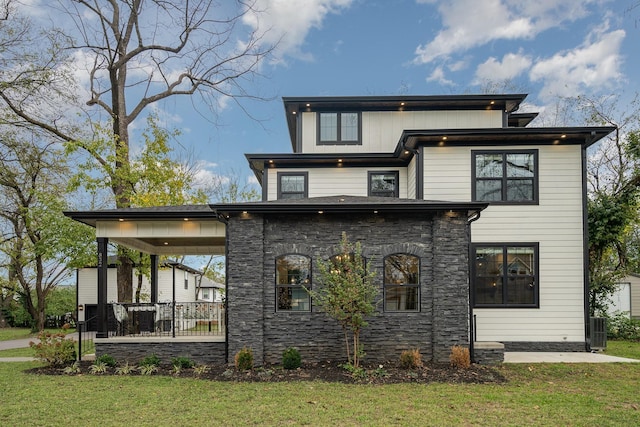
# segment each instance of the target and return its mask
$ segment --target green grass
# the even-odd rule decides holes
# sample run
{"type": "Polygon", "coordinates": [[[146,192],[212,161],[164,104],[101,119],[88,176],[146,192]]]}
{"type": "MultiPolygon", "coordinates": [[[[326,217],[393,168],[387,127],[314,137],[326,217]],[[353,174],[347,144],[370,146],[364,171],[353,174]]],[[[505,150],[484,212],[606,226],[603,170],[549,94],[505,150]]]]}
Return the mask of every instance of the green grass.
{"type": "MultiPolygon", "coordinates": [[[[18,339],[31,338],[37,338],[38,333],[32,333],[31,329],[27,328],[0,328],[0,341],[14,340],[18,339]]],[[[45,332],[57,333],[62,332],[66,334],[75,332],[75,329],[61,330],[63,329],[45,329],[45,332]]]]}
{"type": "Polygon", "coordinates": [[[34,357],[34,350],[29,347],[25,348],[20,348],[4,350],[0,350],[0,358],[3,357],[34,357]]]}
{"type": "Polygon", "coordinates": [[[607,343],[607,347],[604,353],[608,355],[636,359],[640,359],[640,342],[621,341],[617,341],[609,340],[607,343]]]}
{"type": "Polygon", "coordinates": [[[399,425],[440,426],[444,425],[547,426],[605,426],[640,425],[640,410],[636,388],[640,381],[640,364],[565,364],[505,365],[498,368],[510,381],[506,384],[467,385],[433,384],[426,385],[404,384],[378,386],[307,382],[285,383],[239,383],[156,376],[51,376],[27,374],[21,371],[39,365],[35,363],[0,363],[0,425],[84,425],[89,419],[93,425],[126,426],[188,425],[197,426],[222,425],[399,425]]]}

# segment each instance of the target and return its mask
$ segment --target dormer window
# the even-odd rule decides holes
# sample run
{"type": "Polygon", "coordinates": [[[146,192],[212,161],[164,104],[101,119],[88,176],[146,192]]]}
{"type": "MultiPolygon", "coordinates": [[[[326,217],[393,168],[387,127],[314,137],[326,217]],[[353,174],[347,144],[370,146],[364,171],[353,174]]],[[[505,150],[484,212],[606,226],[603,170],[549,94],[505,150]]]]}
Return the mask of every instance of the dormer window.
{"type": "Polygon", "coordinates": [[[317,114],[318,120],[318,145],[358,144],[361,144],[360,133],[361,135],[361,117],[359,112],[321,112],[317,114]]]}

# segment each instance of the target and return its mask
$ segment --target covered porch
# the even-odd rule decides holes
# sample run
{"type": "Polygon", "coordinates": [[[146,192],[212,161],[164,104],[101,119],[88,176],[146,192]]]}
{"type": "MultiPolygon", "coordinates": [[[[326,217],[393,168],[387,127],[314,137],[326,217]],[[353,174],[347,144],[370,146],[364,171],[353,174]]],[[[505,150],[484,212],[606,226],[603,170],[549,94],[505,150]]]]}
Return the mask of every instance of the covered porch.
{"type": "Polygon", "coordinates": [[[120,360],[136,361],[152,354],[167,358],[186,356],[199,363],[225,363],[227,359],[226,336],[226,302],[195,301],[176,301],[176,287],[182,286],[182,279],[176,276],[175,267],[169,262],[173,269],[173,296],[171,301],[158,301],[158,279],[159,257],[164,256],[203,255],[225,255],[226,225],[207,205],[161,207],[65,212],[71,218],[95,228],[97,241],[97,308],[95,317],[97,328],[95,342],[97,355],[108,354],[120,360]],[[108,243],[116,243],[150,255],[150,302],[136,303],[107,300],[108,243]]]}

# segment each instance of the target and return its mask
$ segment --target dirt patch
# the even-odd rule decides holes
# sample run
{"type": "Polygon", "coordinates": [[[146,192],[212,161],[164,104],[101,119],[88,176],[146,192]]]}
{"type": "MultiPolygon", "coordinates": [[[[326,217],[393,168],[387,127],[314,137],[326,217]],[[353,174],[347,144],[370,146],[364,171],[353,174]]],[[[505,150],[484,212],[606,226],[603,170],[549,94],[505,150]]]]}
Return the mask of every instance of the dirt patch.
{"type": "MultiPolygon", "coordinates": [[[[239,371],[232,366],[222,365],[208,366],[204,372],[197,368],[183,369],[177,372],[171,366],[161,365],[151,375],[162,375],[178,377],[194,377],[216,381],[249,382],[276,382],[317,381],[347,383],[393,384],[402,383],[440,383],[463,384],[502,383],[506,382],[506,378],[495,369],[491,367],[480,365],[473,365],[467,369],[456,368],[446,364],[427,364],[421,368],[411,369],[403,369],[391,364],[384,365],[366,366],[362,371],[350,372],[339,363],[327,362],[323,363],[305,364],[298,369],[290,370],[284,369],[280,366],[265,366],[246,371],[239,371]]],[[[92,362],[80,362],[75,372],[65,372],[65,368],[42,367],[29,370],[30,373],[44,375],[118,375],[116,368],[108,368],[104,373],[91,373],[92,362]]],[[[126,375],[142,375],[139,369],[135,369],[126,375]]]]}

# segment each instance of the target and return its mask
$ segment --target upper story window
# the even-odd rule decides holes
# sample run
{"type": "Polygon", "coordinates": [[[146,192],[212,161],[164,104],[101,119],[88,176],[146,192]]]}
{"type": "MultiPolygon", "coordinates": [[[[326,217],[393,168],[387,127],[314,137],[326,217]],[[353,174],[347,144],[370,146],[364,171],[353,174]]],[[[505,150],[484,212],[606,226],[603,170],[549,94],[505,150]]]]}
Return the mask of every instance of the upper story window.
{"type": "Polygon", "coordinates": [[[277,176],[278,184],[278,199],[299,199],[308,197],[308,172],[279,172],[277,176]]]}
{"type": "Polygon", "coordinates": [[[321,112],[317,114],[318,120],[318,137],[317,141],[318,145],[327,144],[361,144],[361,115],[357,112],[321,112]]]}
{"type": "Polygon", "coordinates": [[[538,150],[513,150],[511,151],[472,151],[472,164],[473,174],[472,193],[473,201],[508,203],[523,203],[534,204],[538,202],[538,150]]]}
{"type": "Polygon", "coordinates": [[[399,197],[399,171],[370,171],[368,174],[369,183],[368,188],[368,196],[387,197],[399,197]]]}
{"type": "Polygon", "coordinates": [[[277,311],[310,311],[311,307],[311,299],[309,294],[306,289],[311,289],[311,260],[308,256],[290,254],[276,257],[276,307],[277,311]]]}
{"type": "Polygon", "coordinates": [[[384,260],[384,311],[419,311],[419,278],[420,262],[417,256],[405,254],[394,254],[387,256],[384,260]]]}
{"type": "Polygon", "coordinates": [[[472,244],[472,251],[474,259],[472,276],[475,302],[475,307],[538,307],[538,244],[479,244],[472,244]]]}

